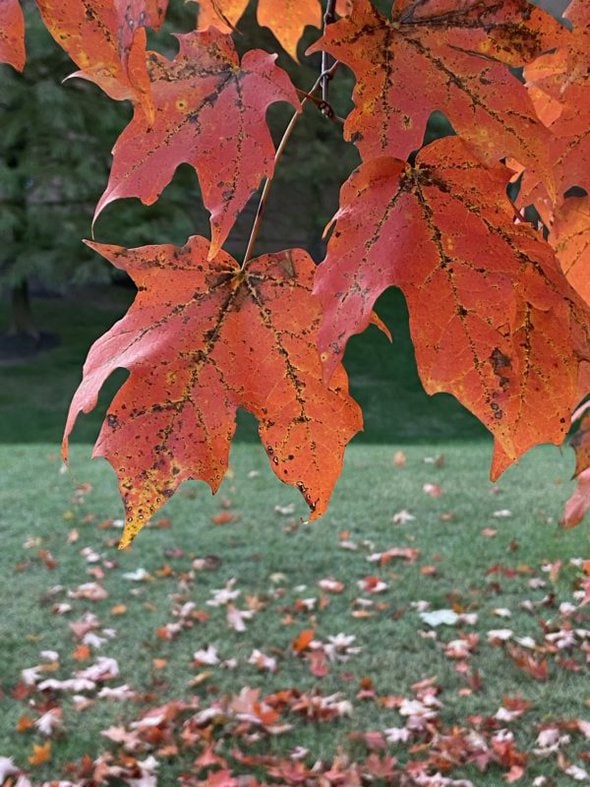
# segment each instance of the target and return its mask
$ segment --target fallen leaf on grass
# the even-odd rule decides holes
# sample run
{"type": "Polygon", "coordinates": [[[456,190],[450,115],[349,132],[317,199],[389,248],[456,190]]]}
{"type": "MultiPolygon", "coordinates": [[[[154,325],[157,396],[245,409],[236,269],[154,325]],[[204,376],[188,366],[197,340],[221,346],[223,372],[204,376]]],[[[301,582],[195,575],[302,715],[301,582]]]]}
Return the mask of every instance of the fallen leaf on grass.
{"type": "Polygon", "coordinates": [[[431,627],[436,627],[440,625],[447,625],[451,626],[456,625],[459,619],[459,615],[452,609],[441,609],[422,612],[419,613],[421,620],[431,627]]]}
{"type": "Polygon", "coordinates": [[[43,744],[33,744],[33,753],[27,758],[31,766],[36,767],[44,764],[50,761],[52,756],[52,750],[51,741],[48,741],[43,744]]]}
{"type": "Polygon", "coordinates": [[[0,756],[0,784],[3,784],[6,779],[11,776],[16,775],[20,773],[20,769],[15,765],[12,758],[8,757],[0,756]]]}
{"type": "Polygon", "coordinates": [[[255,666],[262,671],[267,671],[272,673],[276,672],[277,667],[277,663],[275,658],[268,656],[259,650],[255,648],[248,659],[248,663],[255,666]]]}
{"type": "Polygon", "coordinates": [[[253,610],[238,610],[232,603],[227,605],[226,619],[229,627],[240,633],[247,631],[245,621],[251,619],[255,613],[253,610]]]}
{"type": "Polygon", "coordinates": [[[76,661],[85,661],[89,659],[91,655],[91,651],[90,647],[86,644],[80,643],[76,648],[71,655],[71,658],[76,661]]]}
{"type": "Polygon", "coordinates": [[[97,687],[94,681],[84,678],[72,678],[61,681],[56,679],[47,679],[38,684],[37,688],[42,692],[47,690],[56,691],[64,691],[79,694],[85,691],[92,691],[97,687]]]}
{"type": "Polygon", "coordinates": [[[236,520],[236,515],[229,511],[222,511],[217,514],[211,517],[212,523],[218,526],[228,524],[236,520]]]}
{"type": "Polygon", "coordinates": [[[381,593],[388,589],[388,584],[380,578],[376,576],[367,576],[357,582],[357,586],[364,592],[371,593],[381,593]]]}
{"type": "MultiPolygon", "coordinates": [[[[16,723],[16,732],[27,732],[33,728],[36,722],[25,712],[16,723]]],[[[0,784],[2,784],[2,775],[0,770],[0,784]]],[[[3,758],[0,756],[0,768],[1,766],[1,762],[3,758]]]]}
{"type": "Polygon", "coordinates": [[[80,585],[74,590],[69,590],[67,594],[69,598],[78,599],[83,599],[93,601],[100,601],[106,599],[108,596],[108,592],[100,585],[96,582],[92,582],[88,583],[84,583],[80,585]]]}
{"type": "Polygon", "coordinates": [[[422,491],[429,496],[435,498],[441,497],[443,493],[442,487],[438,484],[431,483],[427,482],[422,486],[422,491]]]}
{"type": "Polygon", "coordinates": [[[213,597],[205,602],[210,606],[216,607],[226,605],[237,598],[241,594],[241,590],[233,590],[236,580],[235,578],[231,578],[223,589],[212,589],[213,597]]]}
{"type": "Polygon", "coordinates": [[[343,592],[345,588],[345,584],[342,582],[331,577],[320,579],[317,584],[320,589],[330,593],[339,594],[343,592]]]}
{"type": "Polygon", "coordinates": [[[201,649],[194,652],[193,657],[194,662],[199,666],[204,665],[209,665],[213,666],[220,663],[218,652],[216,647],[212,645],[208,645],[206,649],[201,649]]]}
{"type": "Polygon", "coordinates": [[[572,765],[564,769],[564,773],[569,776],[576,781],[590,781],[590,775],[587,770],[576,765],[572,765]]]}
{"type": "Polygon", "coordinates": [[[107,699],[119,701],[136,698],[137,694],[126,684],[122,684],[121,686],[115,687],[103,687],[99,692],[97,696],[100,699],[107,699]]]}
{"type": "Polygon", "coordinates": [[[328,658],[332,661],[338,661],[342,662],[347,661],[350,656],[357,654],[362,651],[362,648],[352,644],[356,639],[356,635],[347,635],[341,632],[334,636],[330,635],[327,643],[321,645],[328,658]]]}
{"type": "Polygon", "coordinates": [[[292,642],[291,646],[293,651],[296,653],[300,653],[308,649],[311,643],[314,638],[315,633],[313,629],[303,629],[298,635],[292,642]]]}
{"type": "Polygon", "coordinates": [[[119,668],[117,660],[113,658],[100,656],[96,663],[85,669],[76,673],[76,677],[94,682],[103,682],[111,679],[119,675],[119,668]]]}
{"type": "Polygon", "coordinates": [[[42,715],[34,724],[38,731],[48,737],[61,728],[63,724],[63,712],[61,708],[58,707],[52,708],[42,715]]]}
{"type": "Polygon", "coordinates": [[[135,571],[123,573],[123,578],[131,581],[138,582],[149,581],[153,578],[146,569],[142,567],[138,567],[135,571]]]}
{"type": "Polygon", "coordinates": [[[394,559],[404,559],[411,563],[414,563],[420,555],[420,550],[415,548],[405,548],[393,547],[381,553],[373,553],[366,558],[368,562],[378,562],[382,565],[385,565],[394,559]]]}
{"type": "Polygon", "coordinates": [[[283,516],[290,516],[295,512],[296,508],[295,503],[291,503],[283,506],[278,504],[274,506],[274,511],[279,514],[283,516]]]}
{"type": "Polygon", "coordinates": [[[540,681],[544,681],[548,679],[549,675],[548,663],[546,659],[541,657],[537,658],[531,653],[517,646],[508,644],[507,651],[516,666],[534,679],[540,681]]]}
{"type": "Polygon", "coordinates": [[[325,677],[329,672],[326,652],[322,649],[310,651],[308,658],[309,670],[314,677],[321,678],[325,677]]]}
{"type": "Polygon", "coordinates": [[[493,645],[497,645],[503,643],[507,641],[513,637],[514,632],[510,629],[504,628],[506,629],[498,629],[488,630],[487,635],[488,642],[493,645]]]}
{"type": "Polygon", "coordinates": [[[392,518],[392,523],[403,525],[409,522],[415,521],[415,517],[411,513],[405,509],[403,509],[394,514],[392,518]]]}

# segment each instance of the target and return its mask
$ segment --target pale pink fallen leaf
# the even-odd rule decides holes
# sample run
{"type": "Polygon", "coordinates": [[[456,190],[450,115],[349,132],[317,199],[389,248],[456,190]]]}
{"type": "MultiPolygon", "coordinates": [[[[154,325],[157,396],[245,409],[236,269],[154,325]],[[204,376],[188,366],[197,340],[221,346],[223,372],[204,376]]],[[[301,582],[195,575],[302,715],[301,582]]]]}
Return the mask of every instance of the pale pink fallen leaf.
{"type": "Polygon", "coordinates": [[[259,650],[255,648],[248,659],[248,663],[255,666],[260,670],[267,671],[272,673],[276,672],[277,666],[276,658],[268,656],[259,650]]]}
{"type": "Polygon", "coordinates": [[[49,710],[35,721],[34,725],[43,735],[50,736],[62,727],[63,723],[63,712],[61,708],[57,707],[49,710]]]}
{"type": "Polygon", "coordinates": [[[117,660],[111,657],[100,656],[95,663],[87,668],[76,673],[76,677],[80,679],[86,679],[95,682],[102,682],[113,679],[119,675],[119,668],[117,660]]]}
{"type": "Polygon", "coordinates": [[[342,592],[345,588],[345,584],[342,582],[332,577],[325,577],[327,578],[320,579],[317,584],[320,589],[326,592],[338,594],[342,592]]]}
{"type": "Polygon", "coordinates": [[[255,613],[251,610],[239,610],[232,604],[228,604],[227,607],[226,619],[229,627],[240,633],[246,631],[246,626],[245,621],[251,619],[255,613]]]}
{"type": "Polygon", "coordinates": [[[91,601],[100,601],[106,599],[108,596],[108,592],[101,585],[96,582],[91,582],[87,583],[83,583],[74,590],[69,590],[67,594],[69,598],[90,600],[91,601]]]}
{"type": "Polygon", "coordinates": [[[395,513],[392,518],[392,522],[397,525],[403,525],[409,522],[415,521],[415,517],[406,509],[402,509],[395,513]]]}
{"type": "Polygon", "coordinates": [[[209,645],[204,649],[200,649],[194,652],[193,657],[194,662],[198,665],[207,665],[214,666],[220,663],[217,648],[213,645],[209,645]]]}
{"type": "Polygon", "coordinates": [[[6,779],[11,776],[18,774],[20,770],[14,763],[12,757],[0,756],[0,784],[3,784],[6,779]]]}

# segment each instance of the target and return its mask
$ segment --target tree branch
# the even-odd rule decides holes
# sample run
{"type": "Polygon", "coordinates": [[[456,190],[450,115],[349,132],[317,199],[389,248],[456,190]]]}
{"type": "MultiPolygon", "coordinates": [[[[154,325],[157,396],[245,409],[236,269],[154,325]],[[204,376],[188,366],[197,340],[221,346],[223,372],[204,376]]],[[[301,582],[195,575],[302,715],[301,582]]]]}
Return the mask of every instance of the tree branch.
{"type": "MultiPolygon", "coordinates": [[[[251,257],[259,232],[265,207],[267,203],[270,190],[278,162],[283,154],[287,144],[293,132],[297,122],[302,112],[300,111],[294,114],[291,119],[285,130],[275,153],[274,162],[273,175],[266,179],[264,186],[262,190],[256,214],[240,270],[244,270],[247,263],[251,257]]],[[[313,93],[317,90],[326,74],[322,73],[315,82],[308,94],[307,93],[301,102],[302,109],[308,101],[313,93]]],[[[330,79],[339,65],[339,61],[335,61],[328,70],[327,74],[330,79]]]]}

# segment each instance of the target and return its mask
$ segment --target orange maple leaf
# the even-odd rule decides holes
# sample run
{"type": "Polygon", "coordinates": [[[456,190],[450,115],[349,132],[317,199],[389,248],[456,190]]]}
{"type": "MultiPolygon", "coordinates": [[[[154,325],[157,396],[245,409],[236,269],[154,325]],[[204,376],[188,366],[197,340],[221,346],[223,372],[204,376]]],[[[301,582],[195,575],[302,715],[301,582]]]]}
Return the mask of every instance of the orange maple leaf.
{"type": "Polygon", "coordinates": [[[364,160],[386,155],[404,158],[421,146],[427,122],[433,110],[442,110],[458,133],[476,147],[478,154],[490,163],[510,154],[524,165],[532,168],[550,183],[550,160],[546,149],[550,135],[538,119],[526,89],[510,72],[508,67],[521,66],[558,44],[560,25],[546,13],[534,8],[525,0],[467,0],[459,4],[450,0],[402,1],[393,3],[391,20],[382,16],[369,0],[356,0],[350,16],[328,27],[323,37],[309,48],[308,52],[327,51],[352,69],[357,79],[353,96],[355,108],[346,120],[345,134],[356,143],[364,160]]]}
{"type": "Polygon", "coordinates": [[[71,76],[83,78],[95,83],[111,97],[116,100],[131,99],[141,106],[149,119],[153,119],[153,107],[146,63],[146,26],[157,27],[162,23],[168,0],[130,0],[124,4],[105,0],[37,0],[37,4],[47,28],[56,41],[81,69],[71,76]]]}
{"type": "Polygon", "coordinates": [[[0,4],[0,63],[8,63],[19,71],[23,70],[25,63],[25,46],[24,35],[25,31],[24,18],[19,0],[4,0],[0,4]]]}
{"type": "Polygon", "coordinates": [[[44,744],[33,744],[33,753],[28,758],[28,762],[34,767],[42,765],[50,761],[52,756],[52,751],[51,741],[47,740],[44,744]]]}
{"type": "Polygon", "coordinates": [[[494,477],[531,446],[541,442],[562,443],[569,427],[570,413],[578,400],[579,360],[590,357],[590,310],[569,286],[556,261],[551,247],[527,224],[514,224],[514,208],[504,193],[509,174],[505,166],[486,167],[459,137],[446,137],[421,150],[413,167],[392,158],[375,159],[360,166],[342,187],[340,204],[325,261],[318,267],[315,289],[324,307],[325,319],[319,335],[328,373],[341,357],[348,337],[367,328],[375,299],[388,285],[400,286],[408,302],[411,330],[421,379],[427,392],[451,392],[483,422],[495,436],[497,447],[493,470],[494,477]]]}
{"type": "Polygon", "coordinates": [[[309,646],[311,642],[314,638],[315,633],[313,629],[303,629],[292,642],[292,648],[296,653],[300,653],[306,650],[309,646]]]}
{"type": "MultiPolygon", "coordinates": [[[[269,27],[283,48],[297,61],[297,45],[303,34],[306,26],[322,27],[322,9],[318,0],[257,0],[257,20],[260,25],[269,27]]],[[[224,33],[232,32],[248,6],[248,0],[202,0],[199,3],[198,30],[206,30],[211,24],[224,33]]]]}
{"type": "Polygon", "coordinates": [[[151,123],[141,108],[136,108],[133,118],[115,144],[109,182],[96,207],[94,222],[109,203],[119,198],[138,197],[146,205],[154,203],[181,163],[189,163],[198,172],[204,204],[211,213],[212,240],[209,257],[213,257],[224,242],[239,213],[262,180],[273,173],[275,150],[265,116],[269,105],[278,101],[286,101],[300,108],[299,98],[287,74],[275,64],[276,57],[260,50],[247,51],[240,64],[231,37],[212,29],[177,36],[180,46],[178,54],[172,61],[155,52],[149,52],[149,71],[156,118],[151,123]]]}
{"type": "Polygon", "coordinates": [[[554,222],[549,235],[549,241],[555,250],[556,255],[569,282],[585,301],[590,305],[590,197],[568,197],[561,206],[557,208],[554,222]]]}
{"type": "MultiPolygon", "coordinates": [[[[572,29],[562,28],[560,32],[559,47],[526,66],[524,73],[527,80],[527,86],[539,116],[551,131],[549,152],[556,177],[558,204],[563,200],[564,193],[572,186],[579,186],[590,192],[590,130],[585,109],[590,103],[590,6],[586,0],[573,0],[564,15],[572,23],[572,29]]],[[[526,193],[532,191],[536,186],[534,178],[527,173],[523,185],[526,193]]]]}
{"type": "Polygon", "coordinates": [[[345,445],[361,427],[360,409],[348,393],[348,381],[343,367],[338,368],[329,385],[323,383],[317,344],[320,309],[311,292],[315,264],[305,251],[296,250],[265,255],[249,262],[244,270],[224,251],[207,263],[209,244],[205,238],[192,237],[182,249],[169,245],[129,249],[92,243],[88,244],[132,277],[140,290],[127,315],[93,345],[84,368],[83,380],[72,401],[64,439],[64,457],[67,453],[67,441],[79,412],[93,410],[103,381],[119,366],[132,372],[111,404],[93,454],[106,457],[116,470],[128,518],[120,545],[127,546],[154,512],[161,507],[183,481],[192,477],[206,481],[215,492],[225,475],[237,408],[244,407],[258,419],[260,435],[272,469],[281,481],[298,487],[316,518],[323,513],[340,472],[345,445]]]}

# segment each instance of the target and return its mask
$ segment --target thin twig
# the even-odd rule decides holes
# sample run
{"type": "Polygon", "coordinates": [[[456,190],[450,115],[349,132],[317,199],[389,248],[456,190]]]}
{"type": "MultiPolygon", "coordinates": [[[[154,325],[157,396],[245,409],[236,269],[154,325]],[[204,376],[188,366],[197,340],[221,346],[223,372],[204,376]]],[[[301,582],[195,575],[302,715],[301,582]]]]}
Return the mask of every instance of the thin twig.
{"type": "Polygon", "coordinates": [[[305,98],[314,103],[327,118],[328,119],[343,124],[346,120],[336,114],[333,108],[330,104],[326,105],[326,102],[321,99],[314,96],[300,89],[296,88],[297,93],[301,98],[305,98]],[[327,112],[323,111],[327,108],[327,112]]]}
{"type": "MultiPolygon", "coordinates": [[[[242,272],[243,271],[251,256],[258,236],[265,207],[267,202],[277,165],[293,132],[299,118],[302,113],[301,111],[294,113],[291,119],[285,130],[275,153],[274,162],[273,175],[267,178],[261,193],[256,214],[241,267],[242,272]]],[[[322,79],[327,76],[330,78],[339,65],[339,61],[335,61],[326,73],[322,72],[309,92],[309,94],[313,94],[322,83],[322,79]]],[[[301,102],[301,110],[311,96],[306,95],[301,102]]]]}

